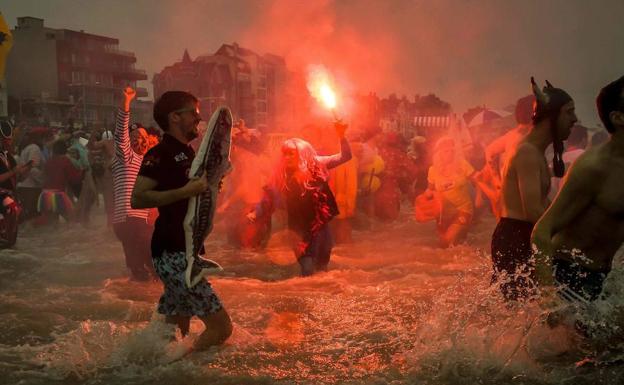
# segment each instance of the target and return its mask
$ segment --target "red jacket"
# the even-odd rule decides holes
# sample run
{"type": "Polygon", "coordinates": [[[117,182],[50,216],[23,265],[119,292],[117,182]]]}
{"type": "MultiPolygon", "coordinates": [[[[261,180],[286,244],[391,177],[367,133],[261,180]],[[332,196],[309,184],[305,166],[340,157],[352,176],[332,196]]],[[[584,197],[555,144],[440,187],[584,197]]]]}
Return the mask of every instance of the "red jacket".
{"type": "Polygon", "coordinates": [[[47,161],[44,167],[44,178],[43,189],[51,189],[64,191],[71,184],[75,184],[80,182],[83,175],[83,171],[75,167],[68,157],[64,155],[55,155],[47,161]]]}

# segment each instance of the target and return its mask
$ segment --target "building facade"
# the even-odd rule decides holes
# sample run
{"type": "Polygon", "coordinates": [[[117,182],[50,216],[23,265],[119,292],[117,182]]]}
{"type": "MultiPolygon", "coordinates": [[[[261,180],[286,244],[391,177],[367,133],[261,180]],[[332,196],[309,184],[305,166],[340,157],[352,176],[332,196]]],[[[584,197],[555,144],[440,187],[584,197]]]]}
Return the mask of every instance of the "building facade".
{"type": "Polygon", "coordinates": [[[263,130],[280,131],[290,124],[296,113],[289,107],[292,103],[288,85],[290,76],[283,58],[272,54],[260,55],[248,49],[240,47],[235,43],[222,45],[214,54],[200,56],[192,60],[186,50],[181,61],[166,67],[153,77],[154,95],[155,99],[168,90],[181,90],[189,92],[198,97],[205,119],[221,104],[229,105],[236,118],[243,118],[247,126],[263,130]]]}
{"type": "Polygon", "coordinates": [[[136,58],[134,53],[120,50],[118,39],[65,29],[55,29],[44,26],[44,20],[32,17],[20,17],[17,21],[17,25],[12,31],[14,42],[7,64],[6,78],[9,100],[9,114],[15,116],[17,121],[30,121],[57,126],[72,124],[76,127],[99,125],[111,126],[114,122],[114,114],[121,101],[121,91],[127,84],[137,89],[137,96],[147,96],[147,89],[136,87],[137,81],[148,79],[145,71],[135,68],[136,58]]]}

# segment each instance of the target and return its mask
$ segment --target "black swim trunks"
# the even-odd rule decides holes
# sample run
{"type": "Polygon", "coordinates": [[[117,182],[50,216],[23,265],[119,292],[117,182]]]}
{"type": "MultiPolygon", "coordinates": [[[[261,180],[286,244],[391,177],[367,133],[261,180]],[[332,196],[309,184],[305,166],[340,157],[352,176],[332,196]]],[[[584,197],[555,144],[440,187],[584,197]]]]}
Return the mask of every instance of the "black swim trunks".
{"type": "Polygon", "coordinates": [[[491,249],[493,268],[492,282],[500,284],[500,289],[505,299],[512,300],[527,299],[536,293],[533,262],[531,260],[532,255],[531,236],[534,224],[526,221],[508,218],[501,218],[496,227],[492,236],[491,249]],[[501,274],[507,274],[503,278],[501,274]]]}
{"type": "MultiPolygon", "coordinates": [[[[560,251],[555,255],[553,263],[555,279],[558,286],[565,286],[578,295],[589,301],[596,300],[602,291],[604,281],[610,271],[598,271],[590,270],[576,263],[556,257],[565,254],[560,251]]],[[[570,295],[563,295],[565,299],[569,300],[570,295]]]]}

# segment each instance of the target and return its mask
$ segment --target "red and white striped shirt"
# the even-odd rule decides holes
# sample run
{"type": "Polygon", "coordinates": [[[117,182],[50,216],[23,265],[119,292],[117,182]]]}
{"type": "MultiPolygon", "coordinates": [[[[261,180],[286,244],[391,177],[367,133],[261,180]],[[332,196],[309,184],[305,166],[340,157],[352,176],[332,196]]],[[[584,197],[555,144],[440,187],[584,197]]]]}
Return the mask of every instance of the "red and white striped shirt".
{"type": "Polygon", "coordinates": [[[131,148],[129,132],[129,122],[130,116],[129,112],[118,109],[114,136],[115,152],[112,164],[112,168],[114,195],[114,210],[113,223],[120,223],[125,222],[127,217],[133,217],[147,220],[149,213],[149,209],[132,209],[130,204],[132,191],[144,156],[136,154],[131,148]]]}

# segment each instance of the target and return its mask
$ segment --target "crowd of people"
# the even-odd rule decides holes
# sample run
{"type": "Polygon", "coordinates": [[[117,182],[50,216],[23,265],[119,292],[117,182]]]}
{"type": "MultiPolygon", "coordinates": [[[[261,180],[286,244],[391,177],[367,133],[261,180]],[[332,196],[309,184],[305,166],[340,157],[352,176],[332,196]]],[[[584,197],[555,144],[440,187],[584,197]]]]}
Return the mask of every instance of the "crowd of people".
{"type": "MultiPolygon", "coordinates": [[[[112,166],[116,158],[114,154],[113,133],[102,128],[93,128],[90,132],[68,128],[57,129],[40,126],[31,127],[26,124],[20,124],[16,128],[7,122],[2,131],[2,147],[7,160],[1,166],[9,172],[2,179],[5,189],[10,190],[17,196],[21,204],[20,221],[37,227],[55,224],[62,218],[68,223],[78,223],[89,227],[93,207],[100,204],[98,197],[102,196],[109,226],[113,224],[113,199],[112,166]]],[[[144,137],[145,142],[153,146],[159,139],[160,134],[156,130],[149,134],[141,126],[131,131],[144,137]]]]}
{"type": "MultiPolygon", "coordinates": [[[[231,157],[235,170],[225,178],[216,214],[223,222],[229,242],[236,247],[264,249],[272,231],[281,226],[291,232],[291,245],[303,277],[327,270],[334,242],[353,242],[352,229],[378,229],[378,223],[400,219],[403,205],[412,205],[418,222],[435,222],[440,248],[465,243],[474,223],[488,213],[496,220],[491,242],[492,278],[507,301],[525,301],[540,298],[551,305],[563,299],[589,301],[598,298],[615,253],[624,239],[618,169],[624,166],[624,76],[601,89],[596,106],[607,133],[597,132],[590,137],[587,129],[577,124],[574,101],[567,92],[548,83],[542,89],[531,78],[532,94],[518,99],[515,110],[517,125],[490,141],[458,120],[434,136],[415,130],[409,136],[375,127],[351,128],[337,119],[331,131],[324,127],[307,127],[297,137],[271,136],[249,128],[239,119],[233,130],[231,157]]],[[[88,224],[90,210],[102,194],[108,222],[123,247],[130,278],[137,281],[161,280],[165,288],[157,309],[186,335],[191,317],[198,316],[207,326],[198,343],[203,347],[223,342],[233,331],[229,316],[208,280],[188,289],[183,282],[186,267],[184,221],[188,198],[210,188],[205,175],[188,179],[188,170],[195,155],[202,120],[198,99],[183,91],[168,91],[155,102],[154,117],[163,135],[131,124],[130,107],[136,93],[129,86],[124,91],[113,132],[95,129],[87,140],[82,131],[55,131],[38,127],[11,132],[2,126],[1,188],[14,191],[23,206],[22,219],[38,226],[63,221],[88,224]]]]}

